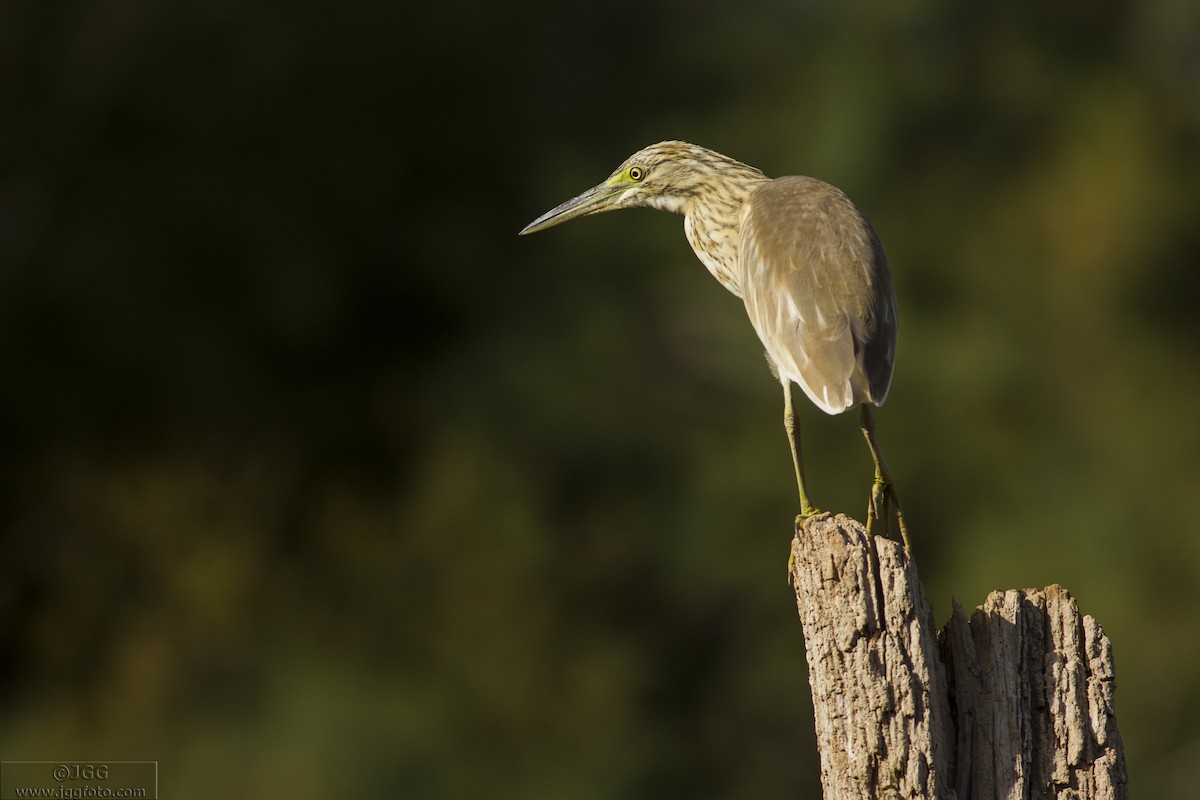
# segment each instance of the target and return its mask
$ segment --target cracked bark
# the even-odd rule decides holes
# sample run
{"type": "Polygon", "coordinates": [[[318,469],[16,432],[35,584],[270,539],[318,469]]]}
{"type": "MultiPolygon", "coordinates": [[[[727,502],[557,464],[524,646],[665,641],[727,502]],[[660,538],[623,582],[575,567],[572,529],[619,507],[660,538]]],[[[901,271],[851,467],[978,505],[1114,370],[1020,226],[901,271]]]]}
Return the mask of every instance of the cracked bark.
{"type": "Polygon", "coordinates": [[[987,800],[994,798],[1126,799],[1126,765],[1113,711],[1114,671],[1111,644],[1093,618],[1081,615],[1073,598],[1061,587],[994,592],[967,618],[956,597],[950,622],[938,632],[912,560],[899,543],[879,537],[870,540],[861,524],[845,516],[824,514],[806,520],[793,542],[793,580],[806,646],[825,798],[933,798],[987,800]]]}

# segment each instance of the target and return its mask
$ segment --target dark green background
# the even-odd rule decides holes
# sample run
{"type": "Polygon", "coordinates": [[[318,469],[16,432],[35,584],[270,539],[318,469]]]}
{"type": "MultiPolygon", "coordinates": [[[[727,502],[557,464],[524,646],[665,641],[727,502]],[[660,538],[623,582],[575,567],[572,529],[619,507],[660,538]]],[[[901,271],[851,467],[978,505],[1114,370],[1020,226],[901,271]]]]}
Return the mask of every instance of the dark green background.
{"type": "MultiPolygon", "coordinates": [[[[1003,4],[759,2],[452,3],[121,0],[0,4],[0,751],[5,759],[157,759],[170,797],[815,798],[819,788],[801,633],[783,576],[796,500],[775,385],[742,308],[693,259],[678,218],[644,211],[601,216],[525,239],[514,234],[536,215],[601,179],[629,153],[661,138],[691,139],[777,174],[806,173],[842,186],[874,221],[893,262],[902,320],[897,374],[879,423],[939,623],[956,593],[972,606],[994,589],[1062,583],[1104,626],[1116,646],[1118,714],[1136,795],[1174,800],[1193,792],[1200,695],[1197,367],[1200,362],[1200,6],[1175,0],[1003,4]]],[[[800,411],[815,502],[862,516],[872,473],[853,415],[827,417],[805,403],[800,411]]]]}

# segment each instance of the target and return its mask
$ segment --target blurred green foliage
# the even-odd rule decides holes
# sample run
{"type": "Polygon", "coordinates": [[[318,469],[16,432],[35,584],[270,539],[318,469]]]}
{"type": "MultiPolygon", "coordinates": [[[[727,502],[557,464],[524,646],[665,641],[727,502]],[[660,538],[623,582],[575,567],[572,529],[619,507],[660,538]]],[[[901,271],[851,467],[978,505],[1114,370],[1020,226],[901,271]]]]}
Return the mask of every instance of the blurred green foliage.
{"type": "MultiPolygon", "coordinates": [[[[1138,795],[1190,798],[1200,710],[1196,418],[1200,355],[1200,6],[1174,1],[1002,5],[923,2],[867,8],[815,2],[438,4],[130,1],[0,5],[0,565],[0,751],[5,759],[157,759],[169,797],[692,798],[819,796],[802,641],[783,574],[795,502],[778,394],[741,307],[694,261],[676,219],[650,213],[610,215],[518,241],[523,223],[601,178],[629,152],[661,138],[689,138],[777,174],[810,174],[843,186],[875,222],[894,265],[902,316],[899,367],[879,428],[904,500],[928,592],[943,621],[954,592],[973,605],[993,589],[1063,583],[1108,630],[1118,659],[1118,714],[1138,795]]],[[[829,419],[806,404],[799,412],[816,502],[862,515],[871,468],[851,415],[829,419]]]]}

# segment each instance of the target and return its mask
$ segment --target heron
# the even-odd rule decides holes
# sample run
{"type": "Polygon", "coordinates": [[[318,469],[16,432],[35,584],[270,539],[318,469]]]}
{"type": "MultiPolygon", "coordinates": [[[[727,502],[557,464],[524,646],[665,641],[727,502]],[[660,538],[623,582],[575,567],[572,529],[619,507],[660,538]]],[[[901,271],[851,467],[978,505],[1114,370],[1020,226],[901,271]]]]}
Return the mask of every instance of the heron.
{"type": "Polygon", "coordinates": [[[520,235],[541,231],[578,217],[624,208],[647,207],[684,215],[684,233],[698,259],[724,288],[743,300],[749,319],[764,347],[771,370],[783,386],[784,420],[801,502],[797,525],[820,512],[810,501],[792,394],[793,383],[821,410],[832,415],[859,406],[860,426],[875,466],[867,513],[868,534],[880,519],[888,533],[893,511],[907,549],[910,543],[894,481],[878,445],[873,407],[883,405],[889,390],[896,354],[898,315],[890,268],[878,235],[862,213],[841,189],[804,175],[769,178],[760,170],[715,151],[682,141],[663,141],[633,153],[604,181],[543,214],[520,231],[520,235]]]}

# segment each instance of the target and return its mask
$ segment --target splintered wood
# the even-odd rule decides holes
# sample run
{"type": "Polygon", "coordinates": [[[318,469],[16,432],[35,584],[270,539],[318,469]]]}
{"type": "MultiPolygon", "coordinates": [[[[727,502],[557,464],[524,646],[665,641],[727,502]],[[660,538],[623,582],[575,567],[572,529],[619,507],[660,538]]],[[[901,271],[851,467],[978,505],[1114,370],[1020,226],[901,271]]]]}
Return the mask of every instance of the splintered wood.
{"type": "Polygon", "coordinates": [[[1122,799],[1127,796],[1124,758],[1113,712],[1114,675],[1111,645],[1094,619],[1081,616],[1073,599],[1061,587],[993,593],[967,622],[956,597],[953,615],[945,630],[937,632],[913,562],[899,543],[878,537],[869,540],[861,524],[847,517],[824,514],[808,519],[793,541],[793,582],[804,632],[825,798],[951,798],[976,800],[997,798],[1122,799]]]}

